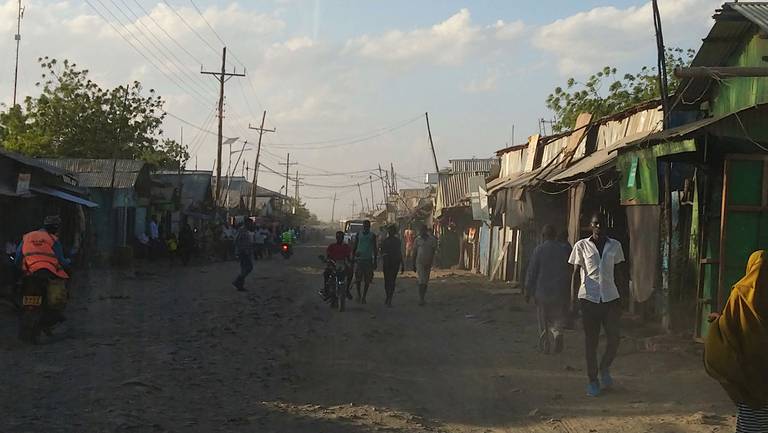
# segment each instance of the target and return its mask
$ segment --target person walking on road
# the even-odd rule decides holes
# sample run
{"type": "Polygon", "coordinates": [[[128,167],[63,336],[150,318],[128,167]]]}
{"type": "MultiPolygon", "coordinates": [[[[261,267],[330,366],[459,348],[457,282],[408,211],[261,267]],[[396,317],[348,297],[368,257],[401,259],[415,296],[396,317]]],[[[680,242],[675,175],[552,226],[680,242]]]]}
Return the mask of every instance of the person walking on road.
{"type": "Polygon", "coordinates": [[[355,260],[355,278],[357,294],[357,300],[359,303],[366,304],[366,299],[369,288],[373,278],[374,269],[376,269],[378,257],[377,238],[375,234],[371,232],[371,222],[365,219],[362,231],[357,234],[354,241],[353,252],[355,260]],[[363,291],[361,295],[361,284],[363,287],[363,291]]]}
{"type": "Polygon", "coordinates": [[[768,433],[768,360],[768,275],[768,258],[763,250],[752,253],[748,261],[745,276],[734,285],[722,313],[711,313],[710,319],[711,324],[705,342],[705,368],[708,374],[720,383],[726,392],[737,406],[738,411],[736,433],[768,433]]]}
{"type": "Polygon", "coordinates": [[[244,283],[246,278],[253,269],[253,263],[252,259],[253,255],[253,223],[247,219],[241,226],[236,235],[235,240],[235,254],[239,260],[240,264],[240,273],[233,283],[233,286],[239,291],[245,291],[244,283]]]}
{"type": "Polygon", "coordinates": [[[253,233],[254,241],[254,259],[259,260],[263,258],[265,242],[266,241],[266,237],[263,232],[261,227],[256,226],[253,233]]]}
{"type": "Polygon", "coordinates": [[[542,232],[543,243],[536,247],[529,263],[525,282],[526,296],[526,302],[533,298],[536,304],[539,329],[539,349],[544,353],[549,353],[554,343],[554,353],[560,353],[563,349],[563,337],[562,328],[563,314],[570,300],[570,286],[572,271],[568,261],[571,252],[570,247],[566,248],[556,238],[556,232],[553,225],[545,225],[542,232]]]}
{"type": "Polygon", "coordinates": [[[383,268],[385,292],[386,296],[385,305],[392,308],[392,301],[395,289],[398,270],[399,272],[404,273],[404,263],[402,259],[402,245],[397,235],[397,227],[393,224],[387,228],[388,237],[381,242],[381,251],[383,262],[383,268]]]}
{"type": "Polygon", "coordinates": [[[414,247],[416,235],[415,231],[411,227],[405,229],[403,234],[403,238],[405,245],[405,257],[404,259],[408,264],[410,268],[415,271],[414,252],[414,247]]]}
{"type": "Polygon", "coordinates": [[[580,305],[585,336],[585,352],[589,382],[587,386],[587,395],[595,397],[613,385],[613,380],[610,374],[610,368],[617,354],[620,338],[620,327],[621,307],[620,294],[614,276],[617,265],[624,263],[625,259],[621,243],[607,236],[604,216],[595,213],[591,219],[592,236],[578,241],[574,246],[568,262],[575,266],[573,275],[574,281],[578,272],[581,277],[578,293],[578,301],[580,305]],[[607,340],[605,351],[599,365],[597,359],[597,352],[601,328],[605,329],[607,340]],[[598,366],[600,376],[598,380],[598,366]]]}
{"type": "Polygon", "coordinates": [[[414,251],[415,255],[414,260],[416,269],[420,300],[418,305],[423,306],[426,304],[425,298],[430,277],[431,269],[438,247],[438,241],[429,231],[425,224],[420,228],[420,235],[415,239],[414,246],[414,251]]]}

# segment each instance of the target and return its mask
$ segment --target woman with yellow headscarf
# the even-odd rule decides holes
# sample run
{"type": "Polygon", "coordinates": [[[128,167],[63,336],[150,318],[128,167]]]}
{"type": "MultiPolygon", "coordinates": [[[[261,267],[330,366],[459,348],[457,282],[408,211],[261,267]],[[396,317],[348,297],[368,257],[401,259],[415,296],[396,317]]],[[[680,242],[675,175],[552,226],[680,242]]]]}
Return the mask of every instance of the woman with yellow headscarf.
{"type": "Polygon", "coordinates": [[[705,367],[708,374],[719,382],[738,407],[737,433],[768,433],[768,321],[768,258],[763,250],[752,253],[749,259],[745,276],[734,285],[725,307],[721,313],[713,313],[710,317],[711,323],[705,344],[705,367]]]}

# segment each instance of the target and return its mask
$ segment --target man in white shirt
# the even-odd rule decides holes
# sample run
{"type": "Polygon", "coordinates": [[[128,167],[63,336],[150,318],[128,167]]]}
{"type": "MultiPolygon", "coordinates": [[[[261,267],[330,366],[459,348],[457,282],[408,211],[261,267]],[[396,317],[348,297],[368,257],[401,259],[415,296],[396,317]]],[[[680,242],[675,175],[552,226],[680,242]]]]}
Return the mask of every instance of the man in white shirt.
{"type": "Polygon", "coordinates": [[[578,272],[581,277],[578,293],[578,301],[581,308],[585,340],[587,370],[589,381],[587,392],[588,396],[597,397],[602,390],[612,387],[613,381],[609,370],[617,353],[620,337],[621,304],[619,291],[614,276],[615,267],[625,261],[623,250],[620,242],[607,236],[604,216],[595,213],[591,219],[592,236],[578,241],[574,246],[568,262],[574,266],[574,280],[578,272]],[[599,365],[600,378],[598,380],[598,370],[597,351],[601,327],[605,329],[607,340],[605,351],[599,365]]]}
{"type": "Polygon", "coordinates": [[[263,232],[261,227],[257,226],[253,234],[254,242],[254,259],[258,260],[263,258],[263,254],[265,242],[266,238],[263,232]]]}

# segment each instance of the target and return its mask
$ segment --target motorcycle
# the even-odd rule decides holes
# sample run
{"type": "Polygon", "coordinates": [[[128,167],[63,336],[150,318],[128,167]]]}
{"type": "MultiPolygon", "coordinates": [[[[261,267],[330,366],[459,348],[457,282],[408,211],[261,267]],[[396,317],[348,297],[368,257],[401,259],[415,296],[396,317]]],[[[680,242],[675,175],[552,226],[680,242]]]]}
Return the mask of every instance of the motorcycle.
{"type": "Polygon", "coordinates": [[[68,300],[68,279],[60,279],[35,274],[23,276],[21,280],[21,313],[19,321],[19,339],[37,345],[41,332],[51,337],[53,327],[64,320],[62,313],[68,300]]]}
{"type": "Polygon", "coordinates": [[[348,270],[345,264],[337,262],[329,258],[322,256],[318,256],[327,266],[326,270],[327,276],[325,283],[324,290],[320,293],[324,300],[328,302],[331,308],[338,308],[338,312],[344,312],[347,298],[347,275],[348,270]]]}
{"type": "Polygon", "coordinates": [[[287,243],[282,243],[281,246],[281,253],[285,259],[287,259],[291,257],[293,253],[293,249],[291,245],[287,243]]]}

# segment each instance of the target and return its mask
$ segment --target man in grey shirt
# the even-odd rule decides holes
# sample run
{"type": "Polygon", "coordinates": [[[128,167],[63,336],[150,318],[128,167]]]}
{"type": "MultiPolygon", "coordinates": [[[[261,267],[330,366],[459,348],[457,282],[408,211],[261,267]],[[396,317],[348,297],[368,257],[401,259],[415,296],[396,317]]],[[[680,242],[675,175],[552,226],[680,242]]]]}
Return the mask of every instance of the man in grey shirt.
{"type": "Polygon", "coordinates": [[[529,263],[525,283],[527,302],[532,296],[536,303],[539,329],[539,349],[545,353],[549,353],[554,342],[554,352],[559,353],[563,350],[563,337],[562,328],[563,314],[570,299],[570,284],[572,271],[568,261],[571,251],[569,246],[556,240],[556,229],[551,225],[545,225],[542,232],[543,242],[535,250],[529,263]]]}

